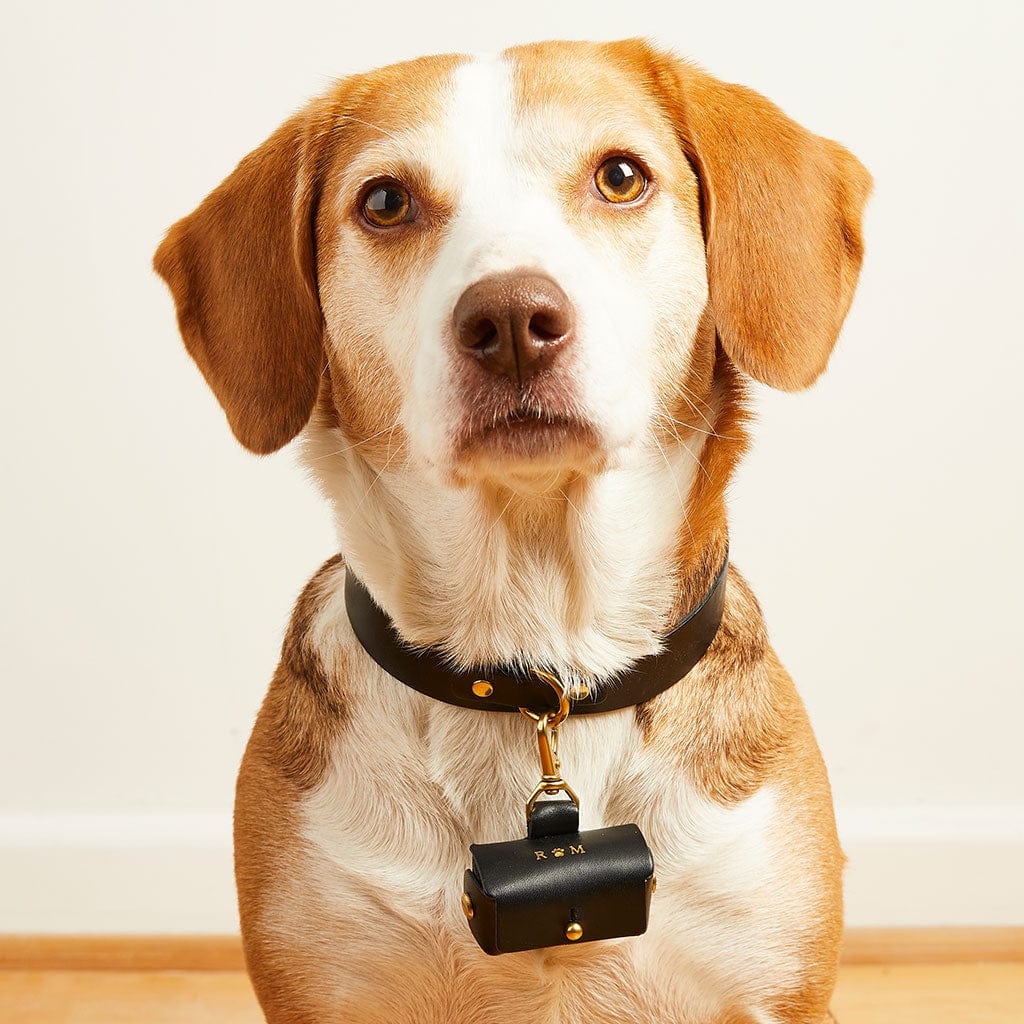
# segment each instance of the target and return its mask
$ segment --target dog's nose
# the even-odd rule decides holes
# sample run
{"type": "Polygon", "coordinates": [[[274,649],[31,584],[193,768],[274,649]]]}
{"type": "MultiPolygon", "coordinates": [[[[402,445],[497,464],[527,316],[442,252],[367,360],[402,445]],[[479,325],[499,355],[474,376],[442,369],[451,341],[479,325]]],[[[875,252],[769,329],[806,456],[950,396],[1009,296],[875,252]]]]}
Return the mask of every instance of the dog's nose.
{"type": "Polygon", "coordinates": [[[540,274],[513,273],[494,275],[482,279],[465,290],[456,304],[453,316],[456,339],[489,371],[515,380],[521,384],[547,365],[556,353],[571,338],[573,326],[572,308],[568,298],[555,281],[540,274]]]}

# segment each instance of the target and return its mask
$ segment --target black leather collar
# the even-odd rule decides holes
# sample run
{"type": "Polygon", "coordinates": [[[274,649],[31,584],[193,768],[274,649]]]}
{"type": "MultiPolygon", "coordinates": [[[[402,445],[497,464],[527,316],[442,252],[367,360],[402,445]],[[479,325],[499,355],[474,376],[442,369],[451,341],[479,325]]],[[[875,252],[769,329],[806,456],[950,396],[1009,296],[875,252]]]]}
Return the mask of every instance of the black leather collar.
{"type": "MultiPolygon", "coordinates": [[[[452,705],[486,711],[517,712],[523,706],[539,713],[557,708],[557,701],[549,683],[507,666],[482,667],[468,672],[452,668],[444,654],[435,648],[415,648],[402,641],[388,615],[380,609],[360,580],[347,569],[345,591],[346,607],[354,632],[367,653],[386,672],[422,694],[452,705]]],[[[728,562],[727,556],[704,599],[664,637],[662,652],[644,657],[613,679],[595,687],[597,694],[579,695],[571,701],[572,715],[608,712],[643,703],[677,683],[702,659],[717,633],[724,605],[728,562]]]]}

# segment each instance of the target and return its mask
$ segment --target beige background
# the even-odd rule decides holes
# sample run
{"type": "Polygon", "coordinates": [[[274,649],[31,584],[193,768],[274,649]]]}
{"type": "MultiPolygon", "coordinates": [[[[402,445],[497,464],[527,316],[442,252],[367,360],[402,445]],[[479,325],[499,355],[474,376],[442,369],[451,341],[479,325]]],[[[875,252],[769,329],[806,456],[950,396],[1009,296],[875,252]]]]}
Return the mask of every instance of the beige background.
{"type": "Polygon", "coordinates": [[[758,442],[733,488],[733,558],[756,586],[778,649],[802,688],[830,766],[851,866],[847,904],[851,924],[1024,923],[1024,794],[1021,749],[1024,679],[1020,649],[1022,335],[1018,310],[1022,271],[1020,5],[919,3],[564,3],[230,2],[39,4],[9,7],[0,44],[3,108],[3,439],[3,592],[0,598],[0,930],[230,930],[234,925],[228,827],[234,772],[297,591],[334,546],[327,514],[287,453],[260,461],[239,449],[177,338],[169,297],[149,270],[149,257],[166,225],[187,211],[288,114],[333,77],[422,52],[491,49],[532,38],[649,35],[770,96],[803,123],[850,146],[878,181],[867,224],[869,254],[859,296],[828,376],[805,396],[759,393],[758,442]]]}

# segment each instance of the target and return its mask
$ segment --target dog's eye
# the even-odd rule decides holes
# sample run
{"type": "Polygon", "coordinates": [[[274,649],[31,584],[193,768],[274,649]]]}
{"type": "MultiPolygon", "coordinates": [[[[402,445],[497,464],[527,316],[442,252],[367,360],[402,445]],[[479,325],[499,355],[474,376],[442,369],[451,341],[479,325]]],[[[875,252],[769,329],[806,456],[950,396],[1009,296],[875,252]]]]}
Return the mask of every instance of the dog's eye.
{"type": "Polygon", "coordinates": [[[642,171],[633,161],[621,156],[616,156],[605,161],[596,172],[594,181],[599,194],[610,203],[627,203],[638,199],[646,189],[647,181],[642,171]]]}
{"type": "Polygon", "coordinates": [[[405,222],[411,218],[412,208],[411,196],[405,187],[395,182],[390,182],[377,185],[370,189],[363,202],[363,214],[367,221],[376,226],[385,227],[393,227],[405,222]]]}

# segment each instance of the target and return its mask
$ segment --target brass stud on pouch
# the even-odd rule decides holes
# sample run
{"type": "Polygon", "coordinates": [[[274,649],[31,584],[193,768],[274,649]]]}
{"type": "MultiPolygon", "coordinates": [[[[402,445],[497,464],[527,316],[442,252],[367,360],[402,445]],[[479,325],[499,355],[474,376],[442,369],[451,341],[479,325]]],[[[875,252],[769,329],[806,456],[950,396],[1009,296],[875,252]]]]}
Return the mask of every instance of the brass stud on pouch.
{"type": "Polygon", "coordinates": [[[471,689],[474,695],[480,698],[486,698],[491,696],[494,689],[492,684],[485,680],[476,680],[472,685],[471,689]]]}
{"type": "Polygon", "coordinates": [[[467,919],[473,918],[475,912],[471,898],[468,893],[463,892],[461,899],[461,903],[462,909],[467,919]]]}
{"type": "Polygon", "coordinates": [[[583,935],[583,928],[581,924],[574,921],[569,924],[565,931],[566,938],[572,942],[578,941],[583,935]]]}
{"type": "Polygon", "coordinates": [[[651,890],[652,896],[656,892],[657,888],[657,880],[656,876],[652,876],[652,881],[651,890]]]}

